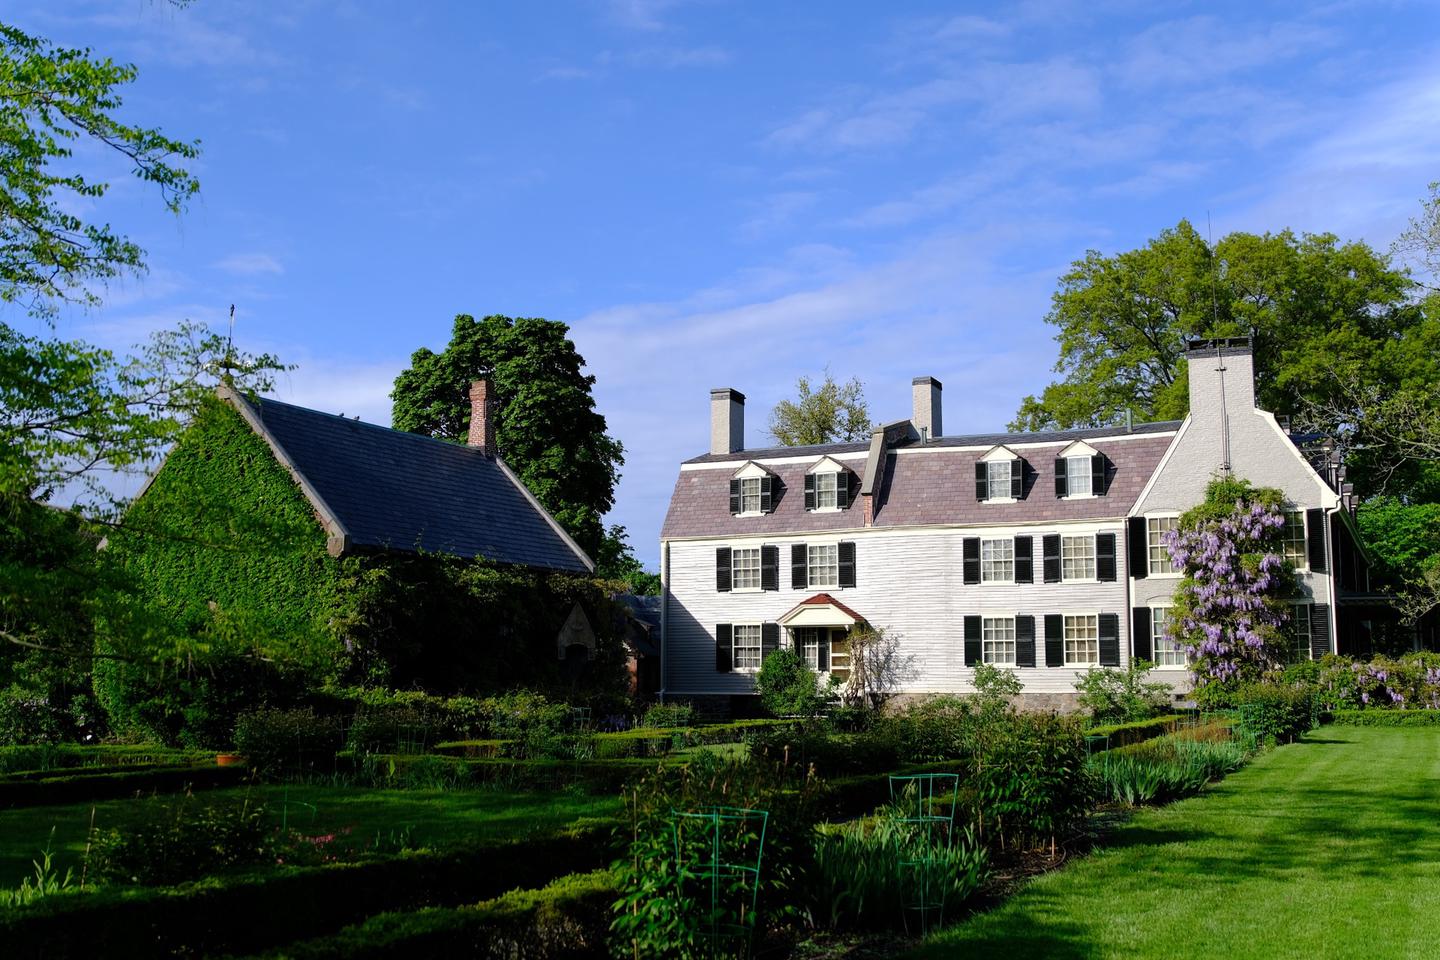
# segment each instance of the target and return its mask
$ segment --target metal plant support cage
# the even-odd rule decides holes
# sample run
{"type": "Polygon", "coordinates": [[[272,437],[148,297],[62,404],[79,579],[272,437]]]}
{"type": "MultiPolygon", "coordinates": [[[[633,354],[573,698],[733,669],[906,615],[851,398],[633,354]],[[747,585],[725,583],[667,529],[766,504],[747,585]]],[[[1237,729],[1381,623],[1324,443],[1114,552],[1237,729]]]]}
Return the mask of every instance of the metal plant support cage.
{"type": "Polygon", "coordinates": [[[954,813],[958,792],[959,775],[950,772],[906,775],[890,775],[889,780],[891,806],[901,814],[895,819],[909,827],[924,853],[920,856],[912,856],[897,843],[896,853],[901,881],[902,920],[907,933],[924,935],[944,923],[945,893],[943,883],[937,876],[941,868],[934,851],[948,847],[953,833],[954,813]],[[943,803],[944,813],[936,812],[943,803]],[[919,928],[912,931],[912,921],[919,928]]]}
{"type": "Polygon", "coordinates": [[[767,810],[714,806],[698,811],[670,811],[677,871],[684,894],[693,894],[698,907],[708,905],[708,912],[700,919],[699,932],[708,957],[749,957],[753,944],[759,883],[769,814],[767,810]]]}

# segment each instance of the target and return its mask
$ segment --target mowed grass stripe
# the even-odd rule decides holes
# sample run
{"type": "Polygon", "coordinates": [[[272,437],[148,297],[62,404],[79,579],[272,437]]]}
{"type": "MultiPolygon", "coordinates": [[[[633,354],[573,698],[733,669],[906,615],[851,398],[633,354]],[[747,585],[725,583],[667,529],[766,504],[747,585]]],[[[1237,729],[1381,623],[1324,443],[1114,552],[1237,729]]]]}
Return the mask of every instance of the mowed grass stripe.
{"type": "Polygon", "coordinates": [[[1399,958],[1440,957],[1436,920],[1440,915],[1440,730],[1326,727],[1300,743],[1272,751],[1198,797],[1135,815],[1104,850],[1036,880],[1000,908],[936,934],[915,956],[925,958],[996,956],[1009,960],[1103,958],[1399,958]]]}

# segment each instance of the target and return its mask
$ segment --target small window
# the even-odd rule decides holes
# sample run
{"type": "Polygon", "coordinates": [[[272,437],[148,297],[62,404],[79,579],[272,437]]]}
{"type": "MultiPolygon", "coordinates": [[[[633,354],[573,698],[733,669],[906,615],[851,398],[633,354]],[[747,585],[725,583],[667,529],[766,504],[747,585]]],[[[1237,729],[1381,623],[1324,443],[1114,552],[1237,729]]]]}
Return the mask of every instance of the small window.
{"type": "Polygon", "coordinates": [[[758,670],[761,665],[761,624],[737,624],[733,626],[732,654],[734,669],[738,671],[747,670],[758,670]]]}
{"type": "Polygon", "coordinates": [[[1306,549],[1306,541],[1304,515],[1301,511],[1285,511],[1285,520],[1282,532],[1282,542],[1283,556],[1297,569],[1305,569],[1308,564],[1306,549]]]}
{"type": "Polygon", "coordinates": [[[838,544],[808,545],[808,586],[812,588],[827,587],[835,588],[838,584],[838,544]]]}
{"type": "Polygon", "coordinates": [[[741,479],[741,514],[761,513],[761,478],[756,477],[741,479]]]}
{"type": "Polygon", "coordinates": [[[1164,668],[1182,668],[1187,666],[1186,656],[1179,643],[1167,637],[1166,632],[1170,618],[1170,609],[1166,607],[1151,607],[1153,648],[1156,666],[1164,668]]]}
{"type": "Polygon", "coordinates": [[[1062,538],[1062,580],[1092,580],[1096,578],[1096,542],[1093,534],[1083,536],[1066,536],[1062,538]]]}
{"type": "Polygon", "coordinates": [[[1098,627],[1098,615],[1065,615],[1064,620],[1064,654],[1066,666],[1093,666],[1099,664],[1098,627]]]}
{"type": "Polygon", "coordinates": [[[1092,460],[1090,456],[1066,457],[1066,488],[1068,497],[1087,497],[1092,495],[1092,460]]]}
{"type": "Polygon", "coordinates": [[[1289,642],[1291,662],[1297,662],[1311,659],[1311,604],[1292,604],[1290,611],[1290,618],[1284,629],[1289,642]]]}
{"type": "Polygon", "coordinates": [[[1165,535],[1178,529],[1178,517],[1162,517],[1146,519],[1147,538],[1148,573],[1152,575],[1164,575],[1178,572],[1179,568],[1175,566],[1165,542],[1165,535]]]}
{"type": "Polygon", "coordinates": [[[988,489],[989,493],[987,499],[994,500],[1011,499],[1013,461],[1009,459],[989,461],[986,465],[988,489]]]}
{"type": "Polygon", "coordinates": [[[1016,661],[1016,639],[1015,620],[1011,617],[996,618],[984,617],[982,624],[982,657],[984,663],[1000,665],[1014,665],[1016,661]]]}
{"type": "Polygon", "coordinates": [[[736,591],[747,590],[759,590],[761,586],[761,550],[757,548],[732,549],[731,559],[732,569],[732,589],[736,591]]]}
{"type": "Polygon", "coordinates": [[[994,582],[1009,583],[1014,581],[1014,542],[1012,538],[986,539],[981,541],[981,581],[985,583],[994,582]]]}
{"type": "Polygon", "coordinates": [[[833,509],[838,508],[837,498],[838,482],[839,475],[833,471],[815,474],[815,503],[817,509],[833,509]]]}
{"type": "Polygon", "coordinates": [[[810,668],[818,672],[820,668],[820,657],[821,645],[825,639],[823,634],[828,631],[823,628],[798,628],[795,635],[797,652],[801,655],[810,668]]]}

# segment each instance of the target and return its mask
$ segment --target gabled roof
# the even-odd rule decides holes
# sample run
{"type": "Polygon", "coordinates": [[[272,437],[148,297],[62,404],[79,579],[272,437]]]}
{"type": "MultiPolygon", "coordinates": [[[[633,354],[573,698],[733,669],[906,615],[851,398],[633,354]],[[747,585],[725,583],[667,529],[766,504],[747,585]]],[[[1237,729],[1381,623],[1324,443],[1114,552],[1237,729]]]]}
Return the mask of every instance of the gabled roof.
{"type": "Polygon", "coordinates": [[[295,477],[329,533],[333,553],[359,548],[440,553],[465,558],[480,557],[501,563],[578,573],[591,572],[594,565],[500,459],[488,457],[476,449],[267,399],[249,399],[223,386],[217,391],[222,400],[236,408],[295,477]]]}
{"type": "Polygon", "coordinates": [[[819,593],[802,600],[776,620],[783,625],[787,624],[805,611],[818,609],[829,608],[847,618],[853,623],[866,623],[865,617],[826,593],[819,593]]]}

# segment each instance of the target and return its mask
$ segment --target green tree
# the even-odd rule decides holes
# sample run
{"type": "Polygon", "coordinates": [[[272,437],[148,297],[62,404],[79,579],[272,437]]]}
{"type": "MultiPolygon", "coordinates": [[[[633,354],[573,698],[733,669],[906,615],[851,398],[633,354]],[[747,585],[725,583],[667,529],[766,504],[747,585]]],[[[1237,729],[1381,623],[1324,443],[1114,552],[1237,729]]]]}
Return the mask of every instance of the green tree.
{"type": "Polygon", "coordinates": [[[658,574],[647,571],[635,555],[628,541],[628,533],[623,525],[613,524],[607,529],[598,551],[593,557],[596,565],[596,576],[602,579],[627,583],[630,592],[639,595],[655,596],[660,593],[661,582],[658,574]]]}
{"type": "Polygon", "coordinates": [[[1440,607],[1440,503],[1408,503],[1393,497],[1379,497],[1362,504],[1357,513],[1358,522],[1374,562],[1371,572],[1373,585],[1396,593],[1398,608],[1407,621],[1412,622],[1440,607]]]}
{"type": "Polygon", "coordinates": [[[797,379],[797,396],[795,400],[781,400],[772,410],[769,427],[772,436],[783,446],[792,446],[867,440],[872,430],[861,382],[855,378],[839,385],[827,369],[822,383],[816,389],[808,376],[797,379]]]}
{"type": "MultiPolygon", "coordinates": [[[[1193,336],[1254,336],[1258,400],[1264,408],[1285,416],[1301,414],[1311,402],[1339,402],[1347,379],[1386,389],[1424,386],[1440,380],[1440,318],[1420,306],[1411,277],[1362,242],[1341,243],[1334,235],[1231,233],[1212,246],[1187,222],[1182,221],[1139,248],[1110,256],[1091,250],[1061,278],[1046,321],[1058,328],[1060,378],[1037,396],[1026,396],[1011,427],[1017,430],[1095,426],[1120,422],[1128,409],[1141,418],[1181,418],[1189,406],[1183,342],[1193,336]]],[[[1362,494],[1372,490],[1385,466],[1360,457],[1349,467],[1362,494]]]]}
{"type": "Polygon", "coordinates": [[[1423,282],[1436,294],[1440,294],[1440,180],[1429,184],[1429,196],[1421,201],[1422,211],[1418,216],[1411,219],[1407,228],[1397,239],[1392,249],[1396,255],[1414,264],[1416,270],[1424,276],[1423,282]]]}
{"type": "Polygon", "coordinates": [[[500,454],[525,484],[588,553],[597,555],[604,535],[601,519],[613,505],[614,489],[623,460],[623,445],[607,434],[606,420],[595,408],[592,390],[596,378],[582,372],[584,361],[569,338],[567,324],[540,318],[512,318],[493,314],[479,320],[463,313],[455,318],[450,344],[439,354],[423,347],[412,354],[411,365],[397,377],[392,394],[394,427],[459,443],[466,441],[470,419],[469,385],[479,377],[491,377],[496,393],[496,437],[500,454]]]}
{"type": "Polygon", "coordinates": [[[780,648],[766,656],[755,678],[757,692],[764,707],[776,716],[815,716],[822,712],[838,683],[833,679],[823,688],[817,674],[798,653],[789,648],[780,648]]]}

